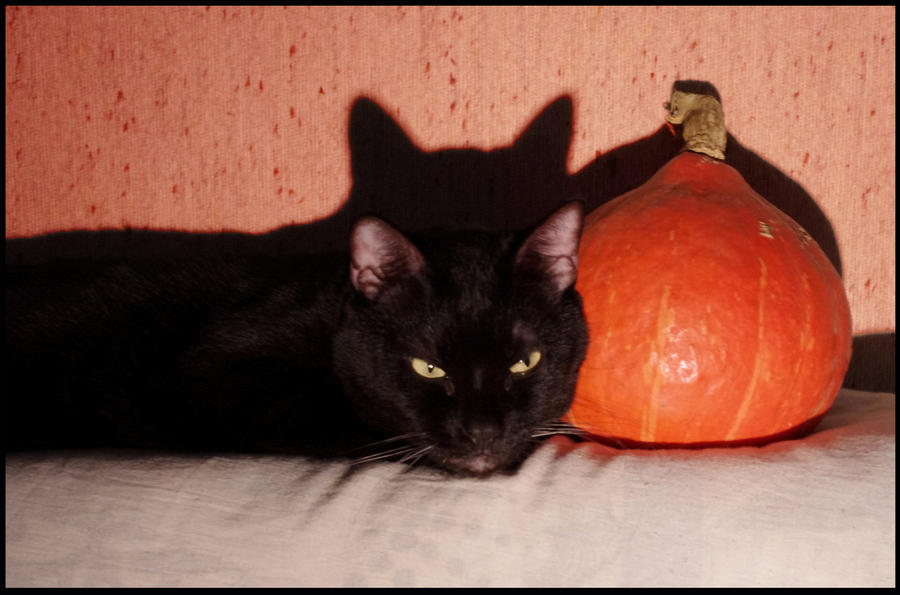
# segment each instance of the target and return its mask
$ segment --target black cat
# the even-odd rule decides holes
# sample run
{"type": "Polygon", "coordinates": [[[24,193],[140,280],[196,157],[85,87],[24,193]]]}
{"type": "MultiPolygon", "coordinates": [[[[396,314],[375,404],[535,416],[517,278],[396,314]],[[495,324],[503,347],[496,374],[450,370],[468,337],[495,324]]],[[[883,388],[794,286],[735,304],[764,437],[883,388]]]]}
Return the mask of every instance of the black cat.
{"type": "MultiPolygon", "coordinates": [[[[560,203],[560,176],[534,167],[532,187],[521,180],[521,147],[540,118],[515,146],[495,153],[416,152],[398,157],[401,164],[420,159],[415,184],[382,168],[362,173],[354,151],[354,197],[331,221],[289,230],[302,245],[286,247],[284,230],[259,239],[255,251],[246,237],[228,246],[244,255],[175,257],[163,247],[173,235],[125,235],[130,256],[142,240],[151,248],[130,259],[62,260],[36,265],[6,265],[7,449],[120,446],[192,450],[346,455],[379,441],[381,454],[426,461],[453,472],[480,475],[513,468],[531,451],[536,436],[552,430],[569,405],[588,338],[579,297],[574,288],[582,208],[579,202],[566,203],[531,230],[515,231],[544,205],[545,214],[560,203]],[[459,195],[460,207],[444,217],[455,227],[466,224],[480,202],[518,194],[524,211],[505,221],[502,210],[487,208],[483,226],[514,231],[425,231],[425,218],[394,211],[398,203],[380,197],[405,184],[415,186],[425,210],[439,214],[430,227],[441,225],[446,203],[459,195]],[[359,217],[351,227],[346,218],[381,207],[384,199],[411,235],[373,217],[359,217]],[[344,252],[329,252],[347,227],[344,252]],[[460,158],[469,166],[460,174],[460,158]]],[[[91,233],[13,242],[14,260],[27,261],[28,245],[60,248],[91,233]]],[[[547,150],[544,142],[525,150],[526,162],[547,150]]]]}

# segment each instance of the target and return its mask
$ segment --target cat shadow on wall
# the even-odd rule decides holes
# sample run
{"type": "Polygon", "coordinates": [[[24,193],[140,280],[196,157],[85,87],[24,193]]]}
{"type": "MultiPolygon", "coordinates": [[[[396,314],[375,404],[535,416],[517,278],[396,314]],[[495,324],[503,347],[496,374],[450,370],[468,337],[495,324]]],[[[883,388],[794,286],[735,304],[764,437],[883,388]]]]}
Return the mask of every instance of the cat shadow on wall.
{"type": "Polygon", "coordinates": [[[343,250],[352,223],[362,215],[373,214],[383,218],[404,231],[415,232],[437,227],[519,231],[530,229],[563,204],[574,197],[566,167],[571,132],[572,104],[568,97],[560,97],[548,105],[522,132],[512,145],[490,151],[462,148],[448,148],[428,153],[419,149],[399,125],[374,102],[366,98],[358,98],[350,112],[349,138],[353,186],[348,200],[335,215],[305,227],[303,234],[313,234],[316,249],[343,250]]]}
{"type": "Polygon", "coordinates": [[[373,101],[363,97],[355,101],[350,114],[349,139],[353,185],[346,201],[336,213],[315,222],[287,226],[265,234],[221,233],[206,234],[155,230],[116,230],[63,232],[32,238],[7,240],[6,264],[28,264],[66,258],[99,260],[173,258],[186,254],[205,255],[282,255],[346,251],[353,222],[363,215],[376,215],[405,232],[417,232],[433,228],[469,228],[518,231],[531,228],[558,207],[573,198],[566,163],[571,133],[572,103],[567,96],[551,102],[524,130],[512,145],[489,151],[453,148],[429,152],[418,149],[399,125],[373,101]]]}
{"type": "MultiPolygon", "coordinates": [[[[376,214],[408,233],[436,227],[469,227],[493,230],[523,230],[531,227],[570,198],[581,197],[588,211],[642,184],[682,149],[681,137],[664,126],[651,135],[604,153],[571,177],[567,172],[566,163],[572,128],[572,101],[564,96],[550,103],[526,128],[511,146],[489,151],[453,148],[430,152],[421,151],[397,123],[370,98],[357,98],[350,114],[349,139],[353,185],[348,199],[334,215],[308,224],[288,226],[266,234],[217,233],[207,234],[150,230],[117,230],[64,232],[33,238],[6,240],[6,264],[26,264],[69,258],[100,260],[172,258],[186,254],[233,255],[260,254],[273,256],[346,250],[352,223],[362,215],[376,214]]],[[[814,200],[799,184],[728,135],[725,160],[737,169],[755,190],[802,225],[818,243],[839,272],[842,266],[832,226],[814,200]]],[[[856,388],[893,391],[893,363],[884,359],[884,344],[893,344],[893,334],[856,337],[850,374],[856,388]],[[888,367],[874,378],[854,370],[865,362],[870,368],[873,358],[888,367]]],[[[709,83],[688,81],[689,88],[719,95],[709,83]]]]}

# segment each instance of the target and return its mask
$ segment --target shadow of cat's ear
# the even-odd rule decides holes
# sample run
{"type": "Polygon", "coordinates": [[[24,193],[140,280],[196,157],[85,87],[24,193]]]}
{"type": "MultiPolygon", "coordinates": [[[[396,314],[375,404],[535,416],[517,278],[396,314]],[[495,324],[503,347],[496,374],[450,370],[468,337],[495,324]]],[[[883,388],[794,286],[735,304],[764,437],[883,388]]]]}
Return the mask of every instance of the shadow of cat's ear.
{"type": "Polygon", "coordinates": [[[351,152],[351,165],[355,167],[364,162],[368,163],[379,162],[389,155],[393,159],[416,153],[418,149],[396,121],[375,102],[367,97],[359,97],[354,103],[351,109],[349,123],[349,141],[351,152]]]}
{"type": "Polygon", "coordinates": [[[561,96],[552,102],[537,116],[529,123],[514,144],[515,148],[531,155],[539,155],[565,164],[569,149],[572,129],[573,107],[571,98],[567,96],[561,96]]]}

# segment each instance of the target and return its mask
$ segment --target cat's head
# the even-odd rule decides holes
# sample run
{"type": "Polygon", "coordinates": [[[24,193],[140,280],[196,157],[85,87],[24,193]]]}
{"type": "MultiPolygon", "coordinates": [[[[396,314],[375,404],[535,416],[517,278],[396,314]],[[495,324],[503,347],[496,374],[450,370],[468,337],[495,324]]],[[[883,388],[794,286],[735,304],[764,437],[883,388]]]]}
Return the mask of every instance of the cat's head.
{"type": "Polygon", "coordinates": [[[573,287],[577,269],[577,250],[583,215],[580,203],[572,202],[562,207],[529,233],[520,236],[474,232],[449,232],[416,242],[378,218],[363,218],[354,226],[351,242],[351,280],[355,290],[336,337],[334,349],[335,368],[360,417],[389,437],[402,436],[432,463],[455,472],[483,475],[515,466],[529,453],[541,428],[557,421],[570,406],[578,370],[585,353],[587,333],[579,296],[573,287]]]}

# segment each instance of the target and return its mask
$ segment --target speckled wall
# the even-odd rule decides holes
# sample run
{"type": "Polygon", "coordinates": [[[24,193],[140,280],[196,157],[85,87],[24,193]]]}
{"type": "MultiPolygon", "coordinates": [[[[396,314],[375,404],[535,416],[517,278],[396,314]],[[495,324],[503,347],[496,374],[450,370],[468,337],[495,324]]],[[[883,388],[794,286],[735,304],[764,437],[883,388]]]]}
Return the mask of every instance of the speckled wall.
{"type": "Polygon", "coordinates": [[[728,128],[741,142],[801,184],[833,222],[857,333],[892,330],[895,324],[895,11],[894,7],[810,8],[452,8],[219,8],[6,7],[6,235],[11,238],[64,229],[118,227],[262,231],[323,216],[338,208],[351,188],[346,124],[353,99],[366,94],[388,110],[422,148],[465,146],[488,148],[509,144],[548,102],[565,93],[574,99],[574,125],[568,168],[574,174],[600,154],[658,131],[673,80],[689,78],[711,81],[722,94],[728,128]]]}

